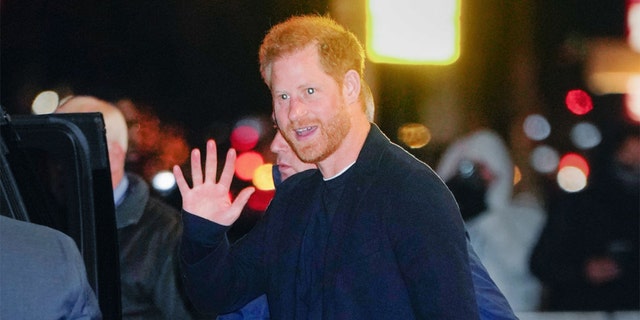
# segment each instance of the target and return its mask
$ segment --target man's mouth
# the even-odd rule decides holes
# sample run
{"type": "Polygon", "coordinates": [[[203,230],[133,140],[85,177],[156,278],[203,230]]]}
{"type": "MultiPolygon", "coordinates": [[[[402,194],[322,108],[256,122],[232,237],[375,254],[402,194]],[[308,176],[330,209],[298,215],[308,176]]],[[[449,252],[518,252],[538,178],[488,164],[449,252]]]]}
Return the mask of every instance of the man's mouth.
{"type": "Polygon", "coordinates": [[[277,162],[278,167],[281,169],[285,169],[289,167],[289,165],[285,163],[281,162],[277,162]]]}
{"type": "Polygon", "coordinates": [[[297,136],[300,137],[304,137],[309,135],[318,127],[313,126],[310,126],[306,127],[300,128],[293,130],[295,131],[297,136]]]}

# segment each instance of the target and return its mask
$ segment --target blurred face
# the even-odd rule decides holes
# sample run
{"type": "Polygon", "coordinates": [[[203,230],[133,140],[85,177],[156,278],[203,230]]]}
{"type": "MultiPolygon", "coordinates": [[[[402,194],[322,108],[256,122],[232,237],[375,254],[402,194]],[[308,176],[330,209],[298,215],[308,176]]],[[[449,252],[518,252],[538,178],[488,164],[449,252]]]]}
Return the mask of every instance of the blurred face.
{"type": "Polygon", "coordinates": [[[305,162],[317,163],[325,159],[335,152],[338,148],[350,129],[350,120],[340,86],[334,79],[323,71],[314,44],[303,49],[276,59],[272,65],[271,86],[275,119],[283,136],[289,143],[299,158],[305,162]]]}
{"type": "Polygon", "coordinates": [[[276,154],[276,164],[278,165],[278,169],[281,175],[282,181],[295,174],[307,170],[316,168],[316,165],[310,163],[306,163],[299,159],[285,140],[278,130],[273,140],[270,148],[273,153],[276,154]]]}
{"type": "Polygon", "coordinates": [[[640,168],[640,137],[633,136],[626,138],[626,139],[618,150],[616,154],[616,159],[622,164],[634,169],[640,168]]]}
{"type": "Polygon", "coordinates": [[[637,193],[640,186],[640,137],[636,136],[632,136],[626,138],[615,154],[615,158],[613,162],[613,173],[615,178],[624,185],[627,190],[637,193]]]}

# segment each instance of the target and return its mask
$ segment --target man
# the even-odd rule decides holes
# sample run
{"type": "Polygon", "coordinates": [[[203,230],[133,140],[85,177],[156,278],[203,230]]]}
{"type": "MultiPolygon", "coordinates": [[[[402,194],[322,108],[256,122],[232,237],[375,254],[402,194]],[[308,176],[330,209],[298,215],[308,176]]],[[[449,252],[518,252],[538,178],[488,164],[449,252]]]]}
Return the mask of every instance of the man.
{"type": "Polygon", "coordinates": [[[553,197],[549,202],[549,217],[535,246],[530,261],[531,270],[546,286],[548,295],[543,306],[545,311],[640,310],[640,129],[637,124],[616,123],[617,127],[608,134],[600,150],[601,158],[593,161],[591,183],[584,191],[553,197]]]}
{"type": "Polygon", "coordinates": [[[149,187],[143,179],[132,173],[125,172],[125,162],[128,144],[127,125],[122,113],[113,105],[105,101],[89,96],[75,96],[58,106],[57,113],[96,112],[102,113],[105,124],[112,183],[116,208],[116,219],[120,250],[121,289],[122,293],[122,311],[123,319],[187,319],[191,318],[180,290],[177,269],[178,265],[174,259],[182,230],[178,211],[149,194],[149,187]]]}
{"type": "Polygon", "coordinates": [[[0,319],[102,319],[101,312],[94,292],[89,284],[83,260],[75,242],[68,236],[61,232],[51,228],[27,222],[20,221],[0,215],[0,319]]]}
{"type": "Polygon", "coordinates": [[[452,195],[431,169],[388,140],[377,127],[368,121],[361,89],[364,65],[364,51],[355,36],[329,18],[317,16],[304,16],[292,18],[272,28],[260,48],[261,73],[272,94],[275,119],[281,133],[302,161],[316,164],[319,170],[309,170],[295,175],[281,184],[264,217],[244,238],[230,247],[225,235],[253,191],[251,187],[242,190],[233,203],[226,197],[233,174],[234,150],[229,151],[219,182],[215,182],[217,161],[215,141],[208,141],[204,176],[201,167],[199,150],[193,150],[191,163],[193,187],[189,187],[178,166],[173,168],[183,199],[185,230],[182,246],[182,260],[186,286],[192,300],[202,311],[221,312],[234,310],[266,292],[272,318],[280,319],[477,319],[463,223],[452,195]]]}
{"type": "MultiPolygon", "coordinates": [[[[470,242],[467,240],[469,256],[469,261],[472,274],[472,278],[480,319],[492,320],[509,319],[517,319],[508,301],[494,282],[475,252],[470,242]]],[[[277,132],[270,146],[271,151],[276,155],[276,164],[273,168],[274,182],[277,186],[282,182],[297,173],[317,168],[314,164],[302,162],[296,155],[280,133],[277,132]]],[[[266,296],[262,296],[240,309],[232,313],[219,316],[217,320],[269,319],[269,314],[267,304],[266,296]]],[[[372,121],[372,116],[368,118],[372,121]]]]}

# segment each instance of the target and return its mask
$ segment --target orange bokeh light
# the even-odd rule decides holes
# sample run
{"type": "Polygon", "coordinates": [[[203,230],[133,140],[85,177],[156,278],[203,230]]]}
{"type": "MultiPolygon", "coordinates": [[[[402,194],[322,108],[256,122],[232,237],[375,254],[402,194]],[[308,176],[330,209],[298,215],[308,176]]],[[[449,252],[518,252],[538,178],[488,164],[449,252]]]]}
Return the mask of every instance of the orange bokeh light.
{"type": "Polygon", "coordinates": [[[251,181],[257,168],[261,166],[264,162],[262,155],[254,151],[250,151],[239,154],[237,158],[235,164],[235,175],[240,179],[246,181],[251,181]]]}
{"type": "Polygon", "coordinates": [[[590,170],[589,165],[586,159],[580,155],[576,153],[568,153],[563,156],[560,161],[558,166],[559,170],[561,170],[566,167],[574,167],[582,171],[586,178],[587,176],[588,178],[590,170]]]}

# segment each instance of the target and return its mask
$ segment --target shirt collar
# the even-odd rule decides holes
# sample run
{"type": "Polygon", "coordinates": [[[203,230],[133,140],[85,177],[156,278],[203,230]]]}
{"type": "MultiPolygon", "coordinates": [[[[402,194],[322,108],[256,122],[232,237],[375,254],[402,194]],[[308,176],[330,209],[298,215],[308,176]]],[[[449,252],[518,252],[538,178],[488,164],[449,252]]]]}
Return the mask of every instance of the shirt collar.
{"type": "Polygon", "coordinates": [[[126,176],[125,174],[120,182],[113,191],[113,193],[114,203],[116,207],[121,204],[124,198],[124,196],[129,185],[129,181],[127,175],[126,176]]]}

